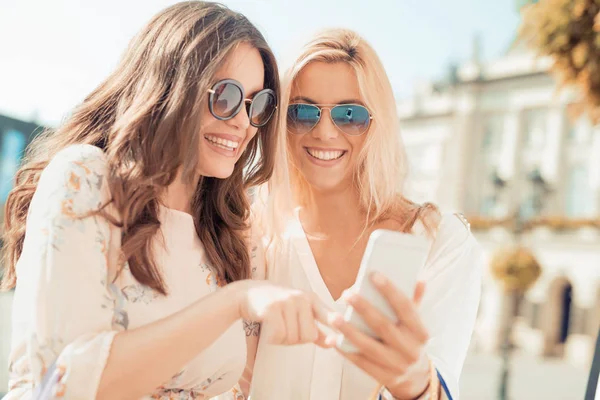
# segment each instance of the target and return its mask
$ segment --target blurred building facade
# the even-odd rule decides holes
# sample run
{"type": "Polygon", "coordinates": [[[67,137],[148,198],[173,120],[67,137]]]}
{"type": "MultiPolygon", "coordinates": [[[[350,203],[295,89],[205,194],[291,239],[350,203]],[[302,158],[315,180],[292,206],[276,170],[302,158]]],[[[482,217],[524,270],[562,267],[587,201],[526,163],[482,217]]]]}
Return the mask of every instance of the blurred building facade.
{"type": "MultiPolygon", "coordinates": [[[[43,128],[38,124],[34,122],[25,121],[5,116],[0,114],[0,210],[0,226],[2,226],[4,204],[9,193],[13,186],[13,178],[21,163],[23,153],[26,147],[31,141],[43,128]]],[[[10,344],[11,313],[12,293],[4,293],[0,292],[0,398],[7,388],[7,362],[10,344]]]]}
{"type": "Polygon", "coordinates": [[[0,202],[3,206],[12,187],[14,175],[20,165],[24,150],[34,137],[38,133],[44,128],[34,122],[26,121],[6,116],[0,114],[0,202]]]}
{"type": "Polygon", "coordinates": [[[499,350],[501,336],[500,329],[508,307],[501,290],[490,275],[488,263],[496,252],[518,240],[531,250],[543,268],[542,276],[527,294],[516,322],[513,339],[519,347],[542,356],[564,357],[577,364],[587,365],[591,359],[600,316],[600,145],[600,129],[594,127],[584,116],[572,117],[577,106],[577,93],[573,90],[558,90],[556,81],[548,74],[550,60],[536,57],[516,43],[503,57],[490,62],[480,63],[476,43],[472,60],[450,69],[445,81],[420,87],[412,98],[398,104],[402,133],[411,166],[407,192],[417,201],[434,200],[444,209],[464,212],[471,220],[473,231],[484,248],[486,265],[479,315],[473,345],[481,351],[492,352],[499,350]],[[544,217],[544,223],[517,239],[510,230],[495,222],[508,218],[517,208],[533,210],[531,186],[528,182],[530,174],[537,171],[551,189],[544,197],[544,207],[538,217],[544,217]],[[505,187],[502,191],[497,190],[499,180],[505,187]]]}

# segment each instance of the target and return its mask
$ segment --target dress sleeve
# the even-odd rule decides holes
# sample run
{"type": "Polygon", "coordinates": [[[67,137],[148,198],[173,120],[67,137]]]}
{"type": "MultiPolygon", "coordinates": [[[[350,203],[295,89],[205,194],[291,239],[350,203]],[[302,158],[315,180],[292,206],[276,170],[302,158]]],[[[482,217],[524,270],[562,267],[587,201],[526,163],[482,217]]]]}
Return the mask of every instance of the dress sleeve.
{"type": "Polygon", "coordinates": [[[107,166],[104,154],[100,149],[86,144],[67,148],[58,153],[42,173],[29,209],[23,251],[17,265],[17,283],[13,306],[13,340],[10,359],[8,400],[37,398],[91,399],[95,398],[116,330],[113,326],[114,301],[108,288],[109,249],[111,242],[109,222],[100,215],[89,215],[111,199],[106,183],[107,166]]]}
{"type": "Polygon", "coordinates": [[[459,380],[474,328],[481,292],[482,257],[480,247],[470,231],[468,223],[460,214],[449,214],[442,217],[437,234],[432,246],[424,272],[424,279],[426,283],[425,294],[422,301],[420,311],[430,335],[430,339],[426,347],[426,352],[436,367],[441,384],[449,399],[457,399],[459,395],[459,380]]]}

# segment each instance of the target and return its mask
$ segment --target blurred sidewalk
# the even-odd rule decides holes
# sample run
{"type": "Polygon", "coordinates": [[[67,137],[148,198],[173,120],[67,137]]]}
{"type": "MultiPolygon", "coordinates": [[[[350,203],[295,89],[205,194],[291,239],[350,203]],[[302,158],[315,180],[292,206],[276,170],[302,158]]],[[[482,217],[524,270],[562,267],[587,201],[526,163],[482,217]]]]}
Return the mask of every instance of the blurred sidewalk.
{"type": "MultiPolygon", "coordinates": [[[[541,359],[529,354],[515,352],[512,357],[509,390],[509,400],[530,400],[534,399],[555,400],[579,400],[584,398],[585,388],[588,379],[589,369],[574,366],[564,361],[556,359],[541,359]]],[[[470,353],[467,358],[462,375],[460,389],[460,400],[496,400],[497,398],[501,360],[499,356],[470,353]]]]}

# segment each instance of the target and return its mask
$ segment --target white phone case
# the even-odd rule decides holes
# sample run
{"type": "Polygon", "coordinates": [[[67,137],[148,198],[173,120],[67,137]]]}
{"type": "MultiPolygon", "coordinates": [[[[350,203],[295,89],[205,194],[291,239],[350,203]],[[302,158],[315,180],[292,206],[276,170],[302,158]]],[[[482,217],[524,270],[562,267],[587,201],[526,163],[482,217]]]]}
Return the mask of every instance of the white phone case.
{"type": "MultiPolygon", "coordinates": [[[[397,317],[393,309],[374,286],[370,278],[371,272],[378,271],[388,278],[402,293],[412,298],[419,273],[425,262],[429,251],[429,241],[424,237],[387,230],[376,230],[371,234],[363,256],[357,277],[355,289],[358,293],[391,320],[396,321],[397,317]]],[[[368,327],[359,314],[354,311],[353,307],[348,306],[344,315],[344,319],[355,327],[371,337],[377,338],[376,334],[368,327]]],[[[354,352],[358,350],[347,340],[341,335],[336,347],[345,352],[354,352]]]]}

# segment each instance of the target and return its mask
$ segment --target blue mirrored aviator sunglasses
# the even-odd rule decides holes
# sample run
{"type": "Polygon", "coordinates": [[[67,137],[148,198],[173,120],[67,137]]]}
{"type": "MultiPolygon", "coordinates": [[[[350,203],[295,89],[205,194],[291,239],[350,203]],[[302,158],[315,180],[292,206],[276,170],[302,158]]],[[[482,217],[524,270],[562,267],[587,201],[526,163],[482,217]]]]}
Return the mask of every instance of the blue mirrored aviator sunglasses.
{"type": "Polygon", "coordinates": [[[348,135],[355,136],[362,135],[368,130],[373,118],[368,109],[364,106],[357,104],[317,104],[295,103],[288,106],[287,115],[288,130],[295,134],[302,134],[310,132],[319,122],[321,118],[323,109],[329,109],[332,122],[339,130],[348,135]]]}
{"type": "Polygon", "coordinates": [[[277,101],[274,90],[268,89],[264,89],[255,94],[252,99],[246,99],[243,87],[240,82],[232,79],[226,79],[218,82],[209,90],[209,100],[208,104],[210,112],[216,119],[223,120],[228,120],[234,118],[241,110],[245,103],[247,106],[247,111],[251,126],[260,127],[265,125],[272,117],[277,107],[277,101]]]}

